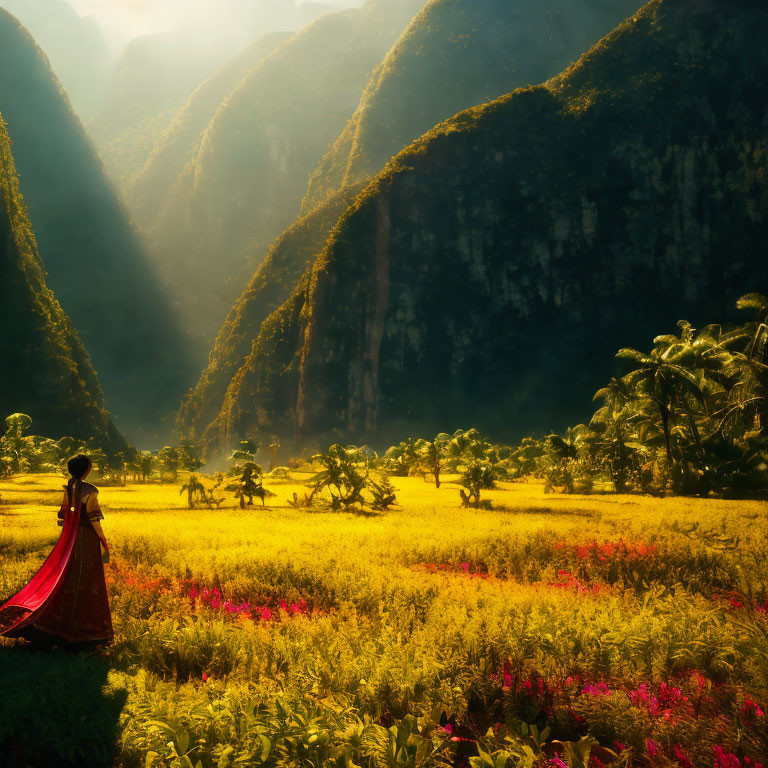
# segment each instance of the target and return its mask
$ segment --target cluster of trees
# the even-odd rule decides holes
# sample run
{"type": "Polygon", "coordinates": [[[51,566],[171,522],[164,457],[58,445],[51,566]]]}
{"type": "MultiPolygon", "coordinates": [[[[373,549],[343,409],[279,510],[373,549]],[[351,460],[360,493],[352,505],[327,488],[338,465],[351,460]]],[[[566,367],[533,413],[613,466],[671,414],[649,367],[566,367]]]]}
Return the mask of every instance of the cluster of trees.
{"type": "Polygon", "coordinates": [[[678,333],[657,336],[649,353],[624,347],[616,355],[628,364],[626,376],[615,378],[597,392],[594,399],[603,403],[587,424],[579,424],[560,435],[552,433],[542,439],[526,438],[516,447],[493,445],[474,430],[438,435],[433,440],[409,439],[389,449],[377,466],[394,475],[431,474],[439,488],[441,474],[459,472],[468,494],[461,494],[466,503],[480,504],[479,492],[497,480],[536,476],[544,479],[548,490],[589,492],[600,482],[619,492],[664,492],[735,497],[766,496],[768,489],[768,297],[755,293],[741,297],[736,306],[752,312],[753,318],[741,326],[727,329],[720,325],[709,325],[698,331],[685,321],[678,322],[678,333]]]}
{"type": "MultiPolygon", "coordinates": [[[[320,492],[328,489],[334,510],[367,504],[382,510],[395,502],[395,492],[387,477],[419,475],[433,479],[438,489],[445,475],[459,476],[462,504],[475,507],[488,506],[480,494],[500,480],[513,480],[533,476],[543,478],[549,491],[589,492],[599,485],[616,491],[757,497],[768,494],[768,297],[756,293],[743,296],[736,306],[753,314],[749,322],[733,328],[711,324],[698,331],[685,321],[678,322],[678,333],[657,336],[649,353],[627,348],[617,353],[630,369],[623,377],[613,379],[594,396],[601,405],[589,422],[540,439],[529,437],[516,446],[495,445],[474,429],[439,434],[431,439],[410,438],[390,448],[381,456],[367,447],[334,445],[310,460],[319,471],[308,483],[310,493],[291,502],[296,506],[311,506],[320,492]]],[[[31,417],[18,413],[7,417],[0,443],[0,474],[62,471],[70,455],[87,451],[103,476],[125,481],[129,474],[137,481],[176,480],[179,471],[195,472],[202,466],[201,449],[193,444],[108,456],[100,448],[65,437],[57,441],[29,434],[31,417]]],[[[225,487],[235,492],[243,506],[271,494],[262,485],[264,470],[255,462],[260,443],[244,440],[231,454],[228,474],[240,481],[225,487]]],[[[270,473],[288,473],[287,469],[275,467],[279,441],[274,437],[270,443],[270,473]]]]}
{"type": "Polygon", "coordinates": [[[625,347],[616,355],[631,367],[625,376],[613,379],[594,396],[603,404],[588,423],[569,429],[564,436],[549,435],[543,443],[539,465],[549,484],[572,491],[580,485],[588,489],[596,479],[607,478],[619,493],[627,490],[662,491],[669,489],[682,494],[714,494],[732,497],[764,496],[768,491],[768,308],[768,297],[752,293],[740,298],[737,306],[754,314],[746,324],[730,329],[711,324],[698,331],[685,321],[678,322],[678,334],[658,335],[649,354],[625,347]]]}
{"type": "Polygon", "coordinates": [[[15,412],[4,419],[5,430],[0,439],[0,477],[28,473],[66,473],[66,465],[69,458],[78,453],[84,453],[91,457],[94,467],[102,479],[125,484],[129,476],[134,482],[176,481],[179,471],[195,471],[203,465],[200,448],[195,445],[167,446],[157,450],[141,451],[134,449],[110,454],[92,441],[82,441],[66,436],[56,440],[31,433],[33,419],[26,414],[15,412]]]}

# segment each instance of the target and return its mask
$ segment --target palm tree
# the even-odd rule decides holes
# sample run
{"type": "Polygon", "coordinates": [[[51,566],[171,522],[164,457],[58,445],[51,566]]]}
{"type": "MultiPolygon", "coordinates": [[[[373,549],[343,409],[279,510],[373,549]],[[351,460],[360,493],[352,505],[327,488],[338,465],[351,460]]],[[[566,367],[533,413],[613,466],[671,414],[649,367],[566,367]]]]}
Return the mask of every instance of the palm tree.
{"type": "Polygon", "coordinates": [[[603,400],[604,406],[594,415],[599,418],[602,418],[604,414],[621,411],[632,398],[633,394],[631,387],[622,379],[618,379],[614,377],[610,380],[609,384],[596,392],[592,401],[603,400]]]}
{"type": "Polygon", "coordinates": [[[667,460],[670,467],[674,467],[674,461],[671,440],[671,427],[670,422],[674,414],[673,407],[686,396],[690,396],[702,403],[703,395],[696,376],[687,368],[695,358],[695,354],[683,345],[669,343],[667,338],[661,337],[658,344],[648,356],[634,349],[624,348],[617,353],[618,358],[634,363],[635,369],[623,377],[623,381],[632,389],[650,398],[660,417],[663,431],[667,460]]]}
{"type": "Polygon", "coordinates": [[[756,317],[752,322],[745,325],[745,329],[751,336],[745,352],[748,358],[764,361],[768,355],[768,297],[758,293],[751,293],[743,296],[737,301],[737,308],[741,310],[751,310],[756,312],[756,317]]]}
{"type": "Polygon", "coordinates": [[[740,393],[745,403],[754,407],[754,428],[760,432],[768,422],[768,297],[758,293],[750,293],[740,298],[736,304],[739,309],[755,311],[756,315],[755,319],[745,325],[743,330],[748,339],[744,354],[744,359],[740,360],[744,385],[740,393]]]}

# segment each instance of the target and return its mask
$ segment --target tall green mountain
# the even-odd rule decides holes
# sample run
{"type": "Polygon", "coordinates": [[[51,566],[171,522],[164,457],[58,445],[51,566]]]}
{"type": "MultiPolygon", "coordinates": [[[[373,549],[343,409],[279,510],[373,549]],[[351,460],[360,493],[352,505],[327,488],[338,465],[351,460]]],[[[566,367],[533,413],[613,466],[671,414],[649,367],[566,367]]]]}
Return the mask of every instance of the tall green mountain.
{"type": "Polygon", "coordinates": [[[245,358],[263,320],[278,304],[263,301],[263,291],[253,289],[253,285],[281,286],[280,301],[287,299],[296,279],[295,269],[308,263],[306,250],[298,246],[290,259],[286,254],[296,241],[295,232],[313,231],[313,238],[302,237],[300,243],[312,242],[316,256],[336,223],[328,220],[328,214],[335,211],[341,216],[367,179],[404,146],[443,119],[467,107],[489,101],[519,86],[544,80],[558,72],[634,10],[640,0],[622,0],[607,6],[599,0],[588,0],[577,5],[561,1],[510,3],[505,0],[431,0],[414,19],[371,77],[357,111],[315,172],[302,208],[309,214],[277,241],[281,258],[260,270],[225,322],[201,379],[182,408],[181,423],[184,434],[199,435],[219,409],[229,380],[245,358]],[[276,271],[285,263],[293,267],[285,276],[276,271]],[[324,204],[330,194],[334,204],[324,204]],[[320,203],[316,216],[310,212],[320,203]]]}
{"type": "Polygon", "coordinates": [[[102,107],[114,66],[115,60],[96,21],[92,17],[80,17],[66,0],[0,0],[0,6],[16,17],[31,33],[46,53],[57,77],[66,90],[76,114],[82,119],[88,119],[102,107]]]}
{"type": "Polygon", "coordinates": [[[421,6],[424,0],[370,0],[361,8],[325,15],[292,37],[257,66],[223,102],[204,133],[197,152],[178,181],[163,210],[159,226],[168,237],[160,237],[159,260],[177,270],[180,290],[187,286],[187,319],[208,339],[214,335],[234,298],[240,293],[273,240],[296,219],[311,172],[355,110],[368,77],[421,6]],[[213,296],[219,302],[220,314],[205,311],[213,296]]]}
{"type": "Polygon", "coordinates": [[[473,423],[493,434],[520,435],[581,420],[593,391],[613,372],[612,355],[620,346],[642,346],[660,329],[684,317],[697,324],[714,316],[729,317],[740,293],[768,288],[765,247],[768,236],[768,61],[768,7],[756,0],[653,0],[563,73],[541,86],[522,89],[442,123],[395,158],[342,217],[322,253],[288,300],[263,323],[250,353],[230,383],[220,414],[206,434],[210,445],[262,432],[313,438],[385,439],[390,435],[473,423]]]}
{"type": "Polygon", "coordinates": [[[555,76],[641,6],[641,0],[529,0],[514,2],[507,0],[431,0],[411,23],[392,50],[373,73],[354,116],[314,172],[302,210],[308,211],[344,185],[369,178],[379,172],[392,156],[440,122],[461,111],[492,100],[522,86],[540,83],[555,76]]]}
{"type": "Polygon", "coordinates": [[[188,373],[185,340],[124,211],[106,177],[94,151],[41,50],[13,17],[0,9],[0,105],[12,140],[16,164],[50,285],[81,334],[99,372],[105,392],[122,428],[135,436],[142,425],[158,426],[161,415],[176,407],[188,373]]]}
{"type": "Polygon", "coordinates": [[[123,450],[126,446],[105,410],[100,386],[84,347],[71,322],[46,285],[44,269],[36,247],[36,242],[20,191],[9,138],[5,124],[0,116],[0,326],[3,330],[0,346],[1,373],[0,378],[0,418],[20,411],[31,416],[37,433],[56,438],[67,435],[82,439],[93,439],[108,450],[123,450]]]}
{"type": "Polygon", "coordinates": [[[244,77],[289,37],[290,33],[276,32],[258,39],[230,62],[205,80],[197,87],[165,133],[161,137],[140,173],[130,184],[126,196],[134,217],[140,225],[151,231],[159,209],[190,158],[197,153],[202,135],[224,99],[234,90],[244,77]]]}

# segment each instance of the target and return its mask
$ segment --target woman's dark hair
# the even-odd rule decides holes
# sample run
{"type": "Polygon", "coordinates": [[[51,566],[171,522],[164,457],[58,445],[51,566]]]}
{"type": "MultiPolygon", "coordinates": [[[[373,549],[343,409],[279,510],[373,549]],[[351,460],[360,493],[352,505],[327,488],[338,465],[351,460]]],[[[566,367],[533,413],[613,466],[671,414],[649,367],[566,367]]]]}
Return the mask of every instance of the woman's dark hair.
{"type": "Polygon", "coordinates": [[[89,457],[83,454],[79,454],[69,459],[67,466],[69,472],[74,478],[79,479],[83,477],[91,467],[91,461],[89,457]]]}

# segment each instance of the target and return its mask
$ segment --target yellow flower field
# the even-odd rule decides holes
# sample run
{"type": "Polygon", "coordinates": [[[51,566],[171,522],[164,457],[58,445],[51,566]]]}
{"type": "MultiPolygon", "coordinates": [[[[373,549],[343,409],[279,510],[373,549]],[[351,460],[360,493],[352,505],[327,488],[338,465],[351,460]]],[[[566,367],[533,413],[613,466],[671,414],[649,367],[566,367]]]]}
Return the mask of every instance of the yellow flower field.
{"type": "MultiPolygon", "coordinates": [[[[456,484],[447,478],[439,490],[419,478],[392,478],[399,503],[387,512],[341,513],[291,508],[287,499],[304,493],[307,476],[293,474],[291,482],[264,482],[276,496],[243,511],[229,492],[220,510],[187,509],[179,483],[103,487],[100,496],[113,557],[106,567],[116,638],[105,655],[29,649],[0,640],[0,742],[34,766],[43,757],[63,765],[179,766],[280,765],[493,766],[626,765],[759,766],[768,760],[768,525],[768,503],[605,494],[589,496],[545,494],[540,483],[504,483],[487,493],[493,510],[462,509],[456,484]]],[[[10,596],[35,572],[58,537],[56,517],[63,479],[52,475],[28,475],[0,482],[0,596],[10,596]]]]}

